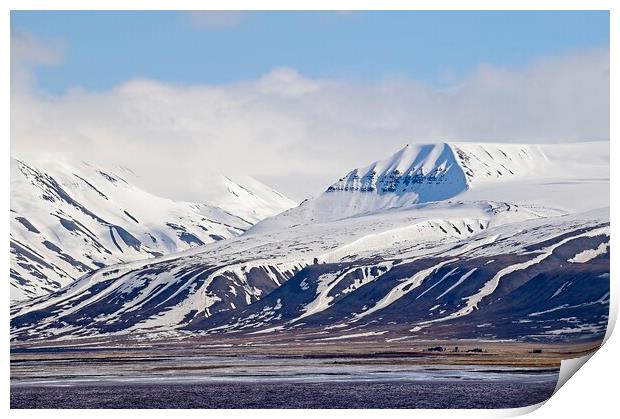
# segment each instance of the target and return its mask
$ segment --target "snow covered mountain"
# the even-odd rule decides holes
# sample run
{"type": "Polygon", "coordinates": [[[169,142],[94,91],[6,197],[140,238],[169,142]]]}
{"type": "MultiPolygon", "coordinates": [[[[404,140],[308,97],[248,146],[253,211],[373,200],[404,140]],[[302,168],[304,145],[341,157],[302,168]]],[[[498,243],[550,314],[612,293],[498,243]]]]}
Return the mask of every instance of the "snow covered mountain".
{"type": "Polygon", "coordinates": [[[494,339],[594,339],[603,335],[606,326],[609,294],[609,143],[589,143],[546,146],[453,144],[407,147],[388,159],[349,173],[317,198],[256,224],[242,235],[178,253],[101,269],[48,296],[13,306],[11,324],[14,339],[99,336],[110,334],[157,337],[182,333],[241,335],[250,338],[275,334],[295,339],[344,339],[373,336],[388,339],[459,337],[494,339]]]}
{"type": "Polygon", "coordinates": [[[533,204],[570,211],[579,211],[608,205],[609,145],[605,142],[542,145],[506,144],[443,143],[422,145],[408,145],[388,158],[354,170],[327,188],[324,194],[263,223],[256,227],[269,229],[310,222],[324,222],[396,208],[401,208],[458,197],[462,200],[486,200],[505,201],[524,204],[533,204]],[[576,199],[575,192],[596,200],[593,204],[576,199]]]}
{"type": "Polygon", "coordinates": [[[282,334],[297,337],[304,335],[315,341],[338,340],[359,337],[379,336],[383,339],[524,339],[545,341],[601,339],[607,327],[609,298],[609,232],[608,213],[604,210],[575,216],[553,217],[502,225],[459,240],[445,240],[415,248],[413,241],[401,241],[392,252],[375,251],[373,255],[343,258],[331,263],[310,265],[259,301],[237,310],[220,312],[189,323],[187,328],[218,333],[282,334]]]}
{"type": "Polygon", "coordinates": [[[11,158],[11,300],[21,300],[47,294],[69,284],[81,276],[102,267],[139,259],[151,258],[232,237],[238,235],[262,218],[276,214],[295,205],[291,200],[252,179],[246,179],[247,183],[239,184],[225,177],[215,178],[212,186],[213,200],[219,205],[176,202],[156,196],[138,188],[132,181],[136,177],[130,170],[121,168],[115,172],[85,163],[68,164],[59,160],[38,162],[36,166],[23,160],[11,158]]]}

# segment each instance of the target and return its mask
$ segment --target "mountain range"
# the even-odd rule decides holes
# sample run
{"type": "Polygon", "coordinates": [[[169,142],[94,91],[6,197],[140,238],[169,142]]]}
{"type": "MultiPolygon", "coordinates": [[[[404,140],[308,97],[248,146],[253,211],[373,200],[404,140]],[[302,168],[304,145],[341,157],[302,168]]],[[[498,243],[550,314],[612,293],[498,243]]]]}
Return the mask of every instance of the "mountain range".
{"type": "Polygon", "coordinates": [[[99,268],[140,259],[156,257],[236,236],[242,233],[259,220],[278,213],[295,205],[291,200],[251,178],[244,178],[242,183],[237,183],[226,177],[213,177],[211,188],[214,192],[208,197],[209,203],[176,202],[147,192],[136,186],[136,176],[130,169],[119,167],[114,171],[83,162],[69,163],[49,157],[35,163],[15,158],[11,158],[11,238],[11,300],[23,300],[48,294],[99,268]]]}
{"type": "MultiPolygon", "coordinates": [[[[294,207],[281,203],[279,213],[254,224],[242,215],[227,213],[226,225],[218,216],[204,217],[221,223],[201,225],[224,240],[208,240],[196,230],[206,206],[195,206],[195,219],[183,214],[183,231],[200,239],[199,246],[178,247],[146,259],[123,262],[90,271],[47,295],[14,304],[11,309],[11,334],[15,340],[109,336],[151,337],[195,335],[321,341],[360,339],[394,340],[428,338],[524,339],[546,341],[596,339],[605,334],[609,300],[609,142],[549,145],[446,143],[407,146],[387,158],[350,171],[319,195],[294,207]]],[[[144,245],[149,232],[136,233],[110,217],[105,218],[95,237],[107,235],[106,249],[123,240],[115,225],[126,229],[144,245]]],[[[119,205],[114,206],[140,220],[138,207],[119,205]]],[[[21,207],[11,217],[23,216],[39,231],[43,231],[21,207]]],[[[101,195],[111,195],[109,184],[107,189],[85,177],[101,195]]],[[[63,213],[56,212],[48,218],[59,224],[63,213]]],[[[64,204],[76,214],[84,212],[73,204],[64,204]]],[[[169,219],[158,213],[152,216],[153,222],[169,219]]],[[[32,246],[31,241],[18,236],[19,244],[32,246]]],[[[46,201],[40,207],[50,209],[46,201]]]]}

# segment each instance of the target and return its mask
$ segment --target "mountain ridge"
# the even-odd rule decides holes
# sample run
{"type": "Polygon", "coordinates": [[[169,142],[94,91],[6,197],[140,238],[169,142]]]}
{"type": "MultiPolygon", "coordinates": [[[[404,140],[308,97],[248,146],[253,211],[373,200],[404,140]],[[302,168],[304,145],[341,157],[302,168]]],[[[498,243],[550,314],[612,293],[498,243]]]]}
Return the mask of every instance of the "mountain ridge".
{"type": "Polygon", "coordinates": [[[223,206],[174,201],[151,194],[134,185],[129,176],[135,175],[128,169],[121,169],[122,175],[89,163],[81,162],[72,164],[62,161],[37,162],[37,166],[17,158],[11,158],[11,300],[21,300],[45,294],[61,287],[91,271],[109,265],[163,255],[231,237],[240,234],[257,221],[292,206],[292,202],[257,182],[246,188],[227,179],[219,200],[223,206]]]}

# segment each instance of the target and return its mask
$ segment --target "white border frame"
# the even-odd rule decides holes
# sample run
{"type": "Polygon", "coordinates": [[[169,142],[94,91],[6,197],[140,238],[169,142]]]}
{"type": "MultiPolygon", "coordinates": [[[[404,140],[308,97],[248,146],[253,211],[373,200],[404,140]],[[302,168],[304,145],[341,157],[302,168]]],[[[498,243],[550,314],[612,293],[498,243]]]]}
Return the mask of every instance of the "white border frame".
{"type": "MultiPolygon", "coordinates": [[[[582,418],[586,415],[600,415],[607,418],[618,407],[616,385],[619,364],[616,354],[620,345],[617,335],[610,335],[617,317],[619,284],[614,275],[617,260],[616,253],[612,253],[610,323],[607,334],[608,341],[601,350],[592,357],[587,367],[579,371],[576,379],[572,379],[540,409],[531,408],[496,410],[328,410],[321,411],[292,410],[207,410],[125,410],[121,411],[95,410],[11,410],[10,415],[17,417],[79,418],[87,414],[95,419],[112,415],[147,418],[163,418],[171,415],[182,415],[187,418],[202,418],[206,415],[238,417],[250,416],[273,419],[321,413],[326,417],[364,418],[389,415],[395,418],[425,417],[475,418],[516,416],[535,410],[532,417],[569,417],[582,418]]],[[[478,0],[473,1],[445,0],[428,1],[416,0],[384,0],[380,2],[369,0],[298,0],[294,2],[281,0],[229,0],[225,2],[190,0],[135,0],[131,1],[111,0],[59,0],[47,2],[32,0],[5,0],[2,4],[5,12],[2,18],[2,45],[4,57],[9,56],[10,42],[10,10],[204,10],[382,10],[386,9],[407,10],[610,10],[611,97],[610,108],[611,115],[618,115],[618,87],[617,80],[619,33],[613,18],[618,18],[618,1],[593,0],[589,1],[567,0],[561,2],[550,0],[506,0],[502,1],[478,0]]],[[[6,140],[2,142],[3,159],[6,164],[10,152],[10,76],[9,65],[2,65],[2,121],[6,140]]],[[[610,144],[612,160],[610,169],[612,183],[618,176],[618,168],[613,163],[618,151],[618,119],[610,118],[610,144]]],[[[2,365],[6,375],[3,383],[2,405],[8,412],[10,385],[9,345],[6,345],[2,365]]],[[[9,205],[9,164],[1,172],[2,200],[6,217],[9,205]]],[[[618,207],[618,194],[611,190],[612,240],[616,237],[616,218],[613,214],[618,207]]],[[[4,255],[4,272],[8,272],[9,241],[3,239],[0,254],[4,255]]],[[[9,220],[7,216],[1,226],[0,237],[8,238],[9,234],[9,220]]],[[[5,289],[4,302],[5,312],[9,311],[8,283],[5,289]]],[[[4,331],[5,344],[9,342],[9,325],[6,321],[4,331]]]]}

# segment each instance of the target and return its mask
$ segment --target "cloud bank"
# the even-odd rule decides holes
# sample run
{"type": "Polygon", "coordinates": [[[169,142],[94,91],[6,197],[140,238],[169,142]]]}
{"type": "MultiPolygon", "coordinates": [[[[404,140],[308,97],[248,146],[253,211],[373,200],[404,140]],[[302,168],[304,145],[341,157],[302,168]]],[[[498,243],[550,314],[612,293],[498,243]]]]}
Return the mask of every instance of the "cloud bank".
{"type": "MultiPolygon", "coordinates": [[[[518,70],[482,66],[470,77],[449,88],[441,89],[404,79],[387,79],[373,84],[306,78],[293,68],[276,68],[258,79],[223,85],[173,85],[151,80],[131,80],[106,92],[93,92],[75,89],[60,97],[53,97],[37,91],[31,83],[12,83],[11,102],[11,153],[25,158],[41,152],[52,152],[105,165],[124,165],[141,174],[143,185],[147,190],[175,199],[203,201],[213,173],[251,175],[296,199],[318,194],[329,184],[352,168],[386,156],[407,143],[445,141],[540,142],[565,142],[609,139],[609,54],[607,49],[592,49],[544,59],[518,70]]],[[[17,48],[12,36],[12,72],[14,81],[31,79],[31,66],[56,64],[60,58],[43,45],[17,48]]]]}

